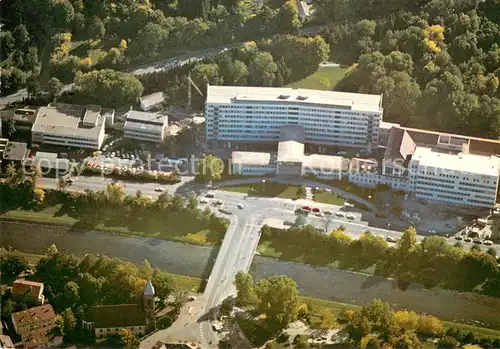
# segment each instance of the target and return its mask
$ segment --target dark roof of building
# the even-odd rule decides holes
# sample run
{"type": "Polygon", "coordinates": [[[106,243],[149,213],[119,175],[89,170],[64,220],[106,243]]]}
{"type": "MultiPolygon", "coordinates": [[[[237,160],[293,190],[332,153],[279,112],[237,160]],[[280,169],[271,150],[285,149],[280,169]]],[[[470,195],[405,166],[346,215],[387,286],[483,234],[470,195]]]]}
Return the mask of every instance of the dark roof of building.
{"type": "Polygon", "coordinates": [[[412,154],[417,146],[422,146],[433,147],[437,145],[440,137],[446,136],[468,140],[469,142],[469,153],[479,155],[493,155],[500,154],[500,140],[489,139],[452,134],[444,132],[432,131],[419,129],[400,127],[392,127],[389,134],[387,146],[384,157],[386,161],[391,161],[397,159],[401,159],[406,160],[407,156],[412,154]]]}
{"type": "Polygon", "coordinates": [[[20,295],[24,296],[37,297],[40,293],[41,288],[43,288],[43,283],[36,282],[30,281],[23,279],[19,279],[15,281],[14,281],[12,289],[12,294],[20,295]]]}
{"type": "Polygon", "coordinates": [[[43,347],[47,343],[55,340],[57,336],[52,333],[51,332],[53,328],[41,328],[43,329],[31,330],[23,339],[24,348],[38,348],[43,347]]]}
{"type": "Polygon", "coordinates": [[[18,161],[24,161],[28,155],[29,150],[28,149],[27,143],[17,142],[11,142],[9,141],[3,154],[3,159],[7,160],[18,161]]]}
{"type": "Polygon", "coordinates": [[[88,310],[85,316],[85,321],[93,322],[96,328],[128,327],[129,326],[140,326],[145,325],[145,313],[142,305],[138,304],[123,304],[121,305],[108,305],[94,306],[88,310]]]}
{"type": "Polygon", "coordinates": [[[33,322],[46,321],[52,319],[56,317],[54,310],[50,304],[44,304],[46,305],[39,306],[15,313],[12,314],[12,317],[15,321],[17,325],[25,325],[33,322]]]}

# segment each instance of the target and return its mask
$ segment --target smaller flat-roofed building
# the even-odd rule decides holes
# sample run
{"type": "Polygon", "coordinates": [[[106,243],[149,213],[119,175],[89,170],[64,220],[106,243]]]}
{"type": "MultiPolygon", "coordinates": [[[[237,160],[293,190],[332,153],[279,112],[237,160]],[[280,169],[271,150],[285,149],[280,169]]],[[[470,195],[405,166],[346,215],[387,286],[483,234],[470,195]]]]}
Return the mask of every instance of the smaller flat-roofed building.
{"type": "Polygon", "coordinates": [[[313,154],[309,155],[305,155],[303,158],[302,167],[302,175],[313,175],[316,177],[323,179],[342,179],[343,173],[347,173],[349,167],[349,163],[339,156],[334,156],[319,154],[313,154]]]}
{"type": "Polygon", "coordinates": [[[140,97],[140,101],[141,109],[144,111],[149,111],[156,108],[160,107],[163,103],[164,99],[164,95],[163,92],[158,92],[140,97]]]}
{"type": "Polygon", "coordinates": [[[259,175],[276,174],[276,163],[274,160],[275,154],[264,152],[254,152],[238,151],[234,151],[231,158],[232,170],[232,174],[245,175],[259,175]]]}
{"type": "Polygon", "coordinates": [[[164,114],[131,110],[127,114],[124,126],[124,136],[128,138],[157,143],[161,143],[165,137],[166,129],[168,125],[168,116],[164,114]]]}
{"type": "Polygon", "coordinates": [[[29,149],[27,143],[19,142],[13,142],[9,141],[6,146],[2,156],[3,160],[7,162],[13,162],[20,163],[24,162],[29,155],[29,149]]]}
{"type": "Polygon", "coordinates": [[[71,163],[69,159],[63,158],[58,158],[58,153],[41,152],[37,152],[34,157],[30,159],[27,163],[31,163],[40,168],[45,174],[45,171],[54,171],[60,174],[65,174],[69,172],[71,168],[71,163]]]}
{"type": "Polygon", "coordinates": [[[110,115],[109,109],[106,113],[108,116],[102,114],[102,109],[100,106],[92,105],[85,106],[54,103],[39,109],[34,123],[32,129],[32,142],[40,144],[51,144],[61,146],[93,149],[97,150],[101,148],[105,135],[105,129],[106,119],[110,115]]]}
{"type": "MultiPolygon", "coordinates": [[[[9,142],[8,139],[4,138],[0,138],[0,162],[1,164],[1,159],[3,159],[3,153],[5,152],[8,142],[9,142]]],[[[0,123],[1,125],[1,121],[0,123]]]]}
{"type": "Polygon", "coordinates": [[[410,189],[416,197],[430,201],[443,202],[451,204],[491,208],[495,207],[499,174],[499,158],[492,156],[475,155],[461,152],[457,154],[445,152],[440,149],[434,149],[418,146],[415,150],[409,163],[408,169],[410,182],[410,189]]]}
{"type": "Polygon", "coordinates": [[[43,293],[44,288],[44,284],[39,282],[30,281],[23,279],[19,279],[14,281],[12,288],[12,298],[15,300],[24,302],[28,304],[35,305],[43,305],[45,300],[43,293]]]}

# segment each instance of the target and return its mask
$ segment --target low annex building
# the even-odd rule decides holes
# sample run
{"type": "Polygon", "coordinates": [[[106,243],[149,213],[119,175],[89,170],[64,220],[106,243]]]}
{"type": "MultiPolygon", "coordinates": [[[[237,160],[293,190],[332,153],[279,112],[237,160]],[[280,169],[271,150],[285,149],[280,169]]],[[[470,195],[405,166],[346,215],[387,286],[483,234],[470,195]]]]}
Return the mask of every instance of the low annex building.
{"type": "Polygon", "coordinates": [[[168,116],[164,114],[149,112],[143,112],[134,110],[130,110],[127,115],[124,127],[124,136],[128,138],[157,143],[160,143],[164,140],[168,123],[168,116]]]}
{"type": "Polygon", "coordinates": [[[83,327],[95,333],[96,338],[102,338],[111,335],[117,335],[122,329],[127,329],[136,335],[141,336],[152,331],[156,328],[154,299],[155,293],[154,288],[150,280],[148,280],[141,298],[141,302],[136,304],[104,305],[95,306],[89,309],[86,313],[83,322],[83,327]]]}
{"type": "Polygon", "coordinates": [[[243,175],[260,175],[273,174],[283,176],[295,176],[314,175],[320,178],[329,179],[341,179],[342,172],[347,170],[342,157],[318,154],[305,155],[304,136],[304,131],[301,126],[289,125],[281,127],[277,153],[237,151],[233,152],[231,160],[233,173],[243,175]]]}
{"type": "Polygon", "coordinates": [[[43,293],[44,288],[44,284],[39,282],[30,281],[23,279],[19,279],[14,281],[12,288],[12,298],[17,301],[21,301],[29,304],[36,305],[43,305],[45,300],[43,293]]]}

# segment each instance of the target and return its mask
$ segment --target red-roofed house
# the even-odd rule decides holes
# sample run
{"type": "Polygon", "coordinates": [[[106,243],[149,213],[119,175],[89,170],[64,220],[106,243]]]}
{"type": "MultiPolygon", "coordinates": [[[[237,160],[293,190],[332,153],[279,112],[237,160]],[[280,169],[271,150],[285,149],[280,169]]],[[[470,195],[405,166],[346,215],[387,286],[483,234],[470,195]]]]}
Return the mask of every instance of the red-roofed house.
{"type": "Polygon", "coordinates": [[[41,306],[36,307],[12,314],[12,321],[15,331],[21,336],[23,344],[25,348],[42,348],[56,346],[60,339],[49,334],[56,326],[55,322],[56,318],[55,312],[50,304],[46,304],[41,306]]]}
{"type": "Polygon", "coordinates": [[[43,292],[44,288],[44,284],[42,283],[30,281],[23,279],[18,279],[13,283],[12,292],[12,298],[17,301],[20,301],[35,305],[44,305],[44,297],[43,292]]]}

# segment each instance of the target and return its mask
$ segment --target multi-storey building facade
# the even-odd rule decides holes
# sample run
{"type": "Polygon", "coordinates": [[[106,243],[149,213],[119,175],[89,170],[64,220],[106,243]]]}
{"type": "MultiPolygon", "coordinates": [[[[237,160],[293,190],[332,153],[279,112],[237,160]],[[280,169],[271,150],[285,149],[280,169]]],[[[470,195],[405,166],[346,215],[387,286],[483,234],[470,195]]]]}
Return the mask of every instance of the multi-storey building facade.
{"type": "Polygon", "coordinates": [[[157,113],[134,111],[136,110],[130,110],[127,115],[124,127],[124,137],[129,138],[156,143],[160,143],[164,140],[166,129],[168,125],[168,119],[167,115],[157,113]]]}
{"type": "Polygon", "coordinates": [[[493,155],[489,157],[464,153],[456,154],[445,153],[428,148],[417,147],[409,164],[410,191],[414,193],[415,197],[432,201],[445,202],[460,205],[487,207],[493,207],[496,201],[499,172],[499,159],[493,155]]]}
{"type": "Polygon", "coordinates": [[[206,122],[206,139],[208,144],[215,147],[229,147],[238,143],[271,142],[277,143],[280,137],[280,128],[284,125],[301,125],[304,129],[304,140],[306,144],[325,146],[334,146],[369,149],[378,145],[378,134],[383,112],[381,95],[374,95],[286,88],[218,86],[208,86],[205,110],[206,122]]]}
{"type": "Polygon", "coordinates": [[[112,119],[114,115],[114,110],[104,112],[100,106],[82,106],[74,105],[54,104],[39,109],[32,127],[32,142],[40,144],[44,143],[68,147],[73,147],[93,149],[97,150],[101,148],[105,135],[105,125],[108,118],[107,112],[112,119]]]}

